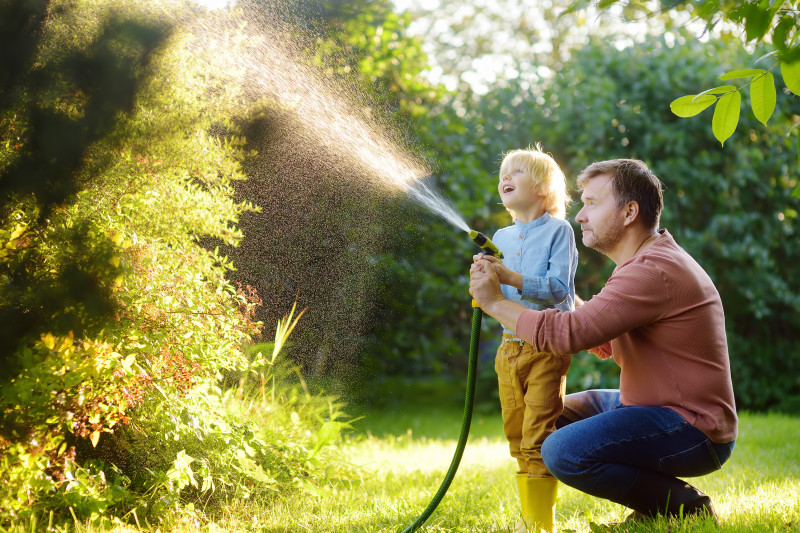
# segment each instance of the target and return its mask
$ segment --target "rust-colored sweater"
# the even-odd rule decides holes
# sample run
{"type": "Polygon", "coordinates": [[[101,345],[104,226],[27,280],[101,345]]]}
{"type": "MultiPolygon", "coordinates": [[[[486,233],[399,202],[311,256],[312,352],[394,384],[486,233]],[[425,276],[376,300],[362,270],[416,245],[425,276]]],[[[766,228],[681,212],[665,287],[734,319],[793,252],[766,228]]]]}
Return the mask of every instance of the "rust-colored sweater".
{"type": "Polygon", "coordinates": [[[517,336],[534,344],[541,351],[566,354],[597,347],[601,358],[612,356],[621,369],[620,380],[621,403],[628,406],[662,406],[675,410],[714,442],[721,443],[732,441],[737,437],[737,418],[730,369],[722,303],[713,282],[699,264],[677,244],[667,230],[660,230],[660,236],[644,247],[630,260],[616,268],[601,292],[571,313],[553,309],[522,312],[516,324],[517,336]]]}

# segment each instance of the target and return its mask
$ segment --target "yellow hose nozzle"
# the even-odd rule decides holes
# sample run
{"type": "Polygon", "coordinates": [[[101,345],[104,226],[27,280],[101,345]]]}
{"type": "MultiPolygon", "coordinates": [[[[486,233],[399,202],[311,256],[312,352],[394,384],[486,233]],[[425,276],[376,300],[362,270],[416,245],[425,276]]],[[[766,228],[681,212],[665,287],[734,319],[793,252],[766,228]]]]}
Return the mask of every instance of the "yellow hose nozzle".
{"type": "Polygon", "coordinates": [[[475,230],[470,230],[469,235],[475,244],[480,247],[483,253],[487,255],[491,255],[496,257],[502,259],[503,255],[497,246],[485,235],[475,230]]]}

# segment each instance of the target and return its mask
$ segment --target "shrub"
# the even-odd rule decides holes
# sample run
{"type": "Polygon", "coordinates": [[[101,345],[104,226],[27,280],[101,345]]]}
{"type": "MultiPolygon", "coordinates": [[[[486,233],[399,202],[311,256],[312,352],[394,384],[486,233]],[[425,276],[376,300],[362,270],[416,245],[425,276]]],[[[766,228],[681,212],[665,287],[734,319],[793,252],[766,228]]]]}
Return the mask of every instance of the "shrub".
{"type": "MultiPolygon", "coordinates": [[[[262,496],[312,486],[321,474],[321,449],[336,437],[341,426],[339,406],[330,398],[310,396],[274,356],[268,363],[249,347],[260,337],[261,325],[253,315],[261,300],[249,287],[236,287],[226,278],[233,266],[212,244],[235,245],[243,237],[237,226],[239,215],[255,207],[234,200],[232,182],[244,178],[239,167],[243,142],[231,125],[242,87],[234,73],[214,64],[226,58],[204,52],[202,39],[166,22],[194,17],[185,3],[84,2],[12,3],[41,24],[34,34],[34,52],[0,106],[0,325],[3,365],[0,381],[0,526],[32,523],[46,515],[51,521],[86,520],[101,524],[123,521],[162,523],[184,515],[199,516],[191,502],[206,504],[250,494],[262,496]],[[253,377],[272,378],[269,396],[254,397],[253,377]]],[[[1,17],[5,25],[18,19],[1,17]]]]}

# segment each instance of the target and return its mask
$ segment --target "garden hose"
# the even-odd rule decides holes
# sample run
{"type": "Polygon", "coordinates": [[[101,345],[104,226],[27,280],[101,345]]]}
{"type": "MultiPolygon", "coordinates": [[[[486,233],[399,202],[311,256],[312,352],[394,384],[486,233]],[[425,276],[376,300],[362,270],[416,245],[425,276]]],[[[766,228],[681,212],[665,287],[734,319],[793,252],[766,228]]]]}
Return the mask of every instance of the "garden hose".
{"type": "MultiPolygon", "coordinates": [[[[474,396],[476,383],[478,351],[483,312],[474,300],[472,302],[473,310],[467,378],[467,385],[461,430],[455,452],[449,468],[440,487],[426,508],[415,521],[401,533],[410,533],[416,531],[430,516],[444,497],[455,475],[463,455],[470,429],[474,403],[474,396]]],[[[502,253],[497,248],[485,235],[475,231],[470,231],[470,236],[476,244],[482,248],[484,254],[502,257],[502,253]]]]}

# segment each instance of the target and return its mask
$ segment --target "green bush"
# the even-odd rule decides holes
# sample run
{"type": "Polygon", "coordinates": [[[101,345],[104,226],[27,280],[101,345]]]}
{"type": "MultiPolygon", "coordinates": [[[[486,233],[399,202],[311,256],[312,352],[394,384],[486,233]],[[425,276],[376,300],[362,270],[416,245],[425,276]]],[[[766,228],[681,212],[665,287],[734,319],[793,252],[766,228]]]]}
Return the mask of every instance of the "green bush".
{"type": "MultiPolygon", "coordinates": [[[[343,426],[338,405],[331,398],[310,395],[291,368],[261,354],[269,345],[251,348],[262,332],[254,311],[261,303],[256,291],[228,280],[233,264],[209,243],[233,246],[242,239],[238,216],[256,208],[234,200],[232,181],[244,179],[240,166],[244,140],[236,136],[231,119],[240,113],[241,81],[225,64],[229,57],[204,51],[206,35],[195,35],[165,22],[196,17],[189,6],[178,2],[152,6],[131,2],[8,2],[3,9],[24,11],[38,26],[30,59],[18,73],[0,108],[0,321],[3,365],[0,381],[0,527],[48,521],[132,522],[155,525],[215,511],[215,503],[242,497],[272,498],[280,491],[311,490],[324,474],[322,456],[343,426]]],[[[3,16],[2,24],[16,31],[19,18],[3,16]]]]}

